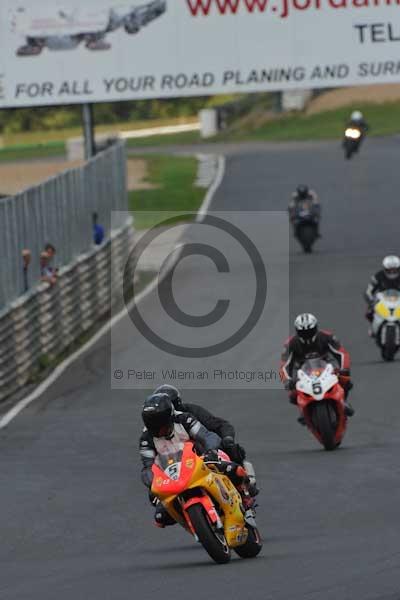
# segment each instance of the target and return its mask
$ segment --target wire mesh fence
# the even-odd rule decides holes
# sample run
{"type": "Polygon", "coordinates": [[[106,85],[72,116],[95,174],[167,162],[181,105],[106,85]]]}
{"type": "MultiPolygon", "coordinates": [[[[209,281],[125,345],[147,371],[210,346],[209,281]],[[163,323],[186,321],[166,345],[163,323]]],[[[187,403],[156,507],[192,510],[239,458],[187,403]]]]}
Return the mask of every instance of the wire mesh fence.
{"type": "MultiPolygon", "coordinates": [[[[56,249],[55,265],[59,267],[70,263],[74,258],[90,249],[93,244],[93,213],[97,213],[99,224],[103,226],[107,238],[110,233],[112,211],[127,211],[126,174],[126,160],[124,142],[118,142],[80,167],[66,171],[37,186],[28,189],[12,197],[0,199],[0,310],[7,304],[24,293],[27,283],[31,288],[41,279],[40,256],[46,243],[51,243],[56,249]],[[25,248],[31,251],[31,264],[24,275],[22,252],[25,248]]],[[[113,222],[114,226],[118,227],[123,224],[113,222]]]]}

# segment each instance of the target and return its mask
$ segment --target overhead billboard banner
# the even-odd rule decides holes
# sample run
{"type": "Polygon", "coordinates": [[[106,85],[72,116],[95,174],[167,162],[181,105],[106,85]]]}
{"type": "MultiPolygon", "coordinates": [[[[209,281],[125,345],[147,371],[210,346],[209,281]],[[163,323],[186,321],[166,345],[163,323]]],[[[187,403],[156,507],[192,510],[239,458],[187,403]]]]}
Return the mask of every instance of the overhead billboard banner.
{"type": "Polygon", "coordinates": [[[400,81],[400,0],[150,0],[2,0],[0,7],[0,106],[27,106],[141,99],[239,92],[252,92],[326,87],[400,81]]]}

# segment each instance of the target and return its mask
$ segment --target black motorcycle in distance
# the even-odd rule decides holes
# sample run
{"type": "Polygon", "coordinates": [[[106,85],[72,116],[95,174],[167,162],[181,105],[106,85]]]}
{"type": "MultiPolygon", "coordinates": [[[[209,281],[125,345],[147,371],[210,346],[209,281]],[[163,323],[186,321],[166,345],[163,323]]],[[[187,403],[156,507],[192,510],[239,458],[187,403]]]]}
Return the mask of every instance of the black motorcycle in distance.
{"type": "Polygon", "coordinates": [[[351,160],[352,155],[358,151],[364,136],[363,132],[361,128],[353,125],[346,127],[343,145],[345,152],[345,157],[347,160],[351,160]]]}
{"type": "Polygon", "coordinates": [[[303,248],[305,253],[311,253],[314,244],[318,236],[318,221],[308,201],[305,201],[296,207],[294,227],[295,236],[303,248]]]}

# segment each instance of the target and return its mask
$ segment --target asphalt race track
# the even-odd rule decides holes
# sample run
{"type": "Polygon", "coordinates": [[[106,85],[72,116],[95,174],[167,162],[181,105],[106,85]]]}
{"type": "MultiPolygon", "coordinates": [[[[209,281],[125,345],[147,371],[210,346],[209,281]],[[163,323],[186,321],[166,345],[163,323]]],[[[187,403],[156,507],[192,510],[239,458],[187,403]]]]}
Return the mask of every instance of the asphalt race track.
{"type": "MultiPolygon", "coordinates": [[[[217,566],[178,526],[161,531],[152,526],[152,512],[139,479],[137,440],[140,430],[140,405],[143,393],[109,391],[109,340],[105,338],[65,373],[45,395],[0,433],[0,598],[7,600],[125,600],[226,598],[264,600],[399,600],[400,592],[399,500],[400,450],[399,362],[382,364],[377,347],[368,338],[361,295],[369,277],[385,253],[399,252],[399,138],[368,140],[356,160],[345,163],[338,143],[306,144],[237,149],[228,157],[226,177],[213,203],[213,209],[232,210],[285,209],[290,191],[299,183],[308,182],[319,191],[323,204],[323,237],[312,256],[304,256],[295,244],[291,251],[291,315],[304,310],[315,312],[323,325],[333,328],[352,353],[355,385],[352,399],[357,412],[351,423],[342,449],[332,454],[322,451],[304,428],[296,423],[296,410],[288,404],[283,391],[226,394],[195,391],[189,400],[200,401],[222,415],[227,409],[257,469],[260,488],[258,521],[265,540],[263,552],[255,561],[234,560],[226,566],[217,566]]],[[[121,352],[136,341],[124,339],[124,324],[120,322],[121,352]]],[[[264,332],[258,331],[257,342],[262,352],[264,332]]],[[[194,289],[194,274],[184,284],[194,289]]]]}

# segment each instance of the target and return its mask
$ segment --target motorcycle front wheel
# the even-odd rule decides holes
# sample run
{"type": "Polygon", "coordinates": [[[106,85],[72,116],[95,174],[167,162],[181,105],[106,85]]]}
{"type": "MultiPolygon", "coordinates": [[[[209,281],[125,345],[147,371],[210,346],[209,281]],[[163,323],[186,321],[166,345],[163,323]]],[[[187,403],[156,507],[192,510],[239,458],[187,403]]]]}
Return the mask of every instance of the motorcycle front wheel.
{"type": "Polygon", "coordinates": [[[202,506],[198,504],[195,504],[186,509],[193,527],[200,542],[211,558],[218,564],[224,564],[230,561],[231,555],[230,549],[222,532],[218,531],[210,522],[202,506]]]}
{"type": "Polygon", "coordinates": [[[393,327],[386,327],[386,336],[385,343],[381,350],[383,360],[389,362],[393,361],[397,350],[396,339],[396,329],[393,327]]]}
{"type": "Polygon", "coordinates": [[[334,450],[338,445],[335,441],[337,425],[337,418],[334,410],[327,401],[321,401],[323,402],[316,403],[313,408],[312,419],[314,426],[318,432],[325,450],[330,451],[334,450]]]}
{"type": "Polygon", "coordinates": [[[345,139],[344,143],[345,155],[346,160],[350,160],[354,151],[355,151],[354,146],[354,144],[349,140],[345,139]]]}
{"type": "Polygon", "coordinates": [[[299,241],[302,246],[305,253],[312,253],[312,247],[315,241],[317,236],[316,229],[315,225],[311,224],[306,224],[298,227],[297,236],[299,241]]]}

